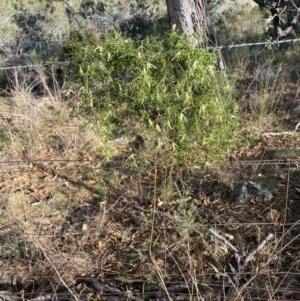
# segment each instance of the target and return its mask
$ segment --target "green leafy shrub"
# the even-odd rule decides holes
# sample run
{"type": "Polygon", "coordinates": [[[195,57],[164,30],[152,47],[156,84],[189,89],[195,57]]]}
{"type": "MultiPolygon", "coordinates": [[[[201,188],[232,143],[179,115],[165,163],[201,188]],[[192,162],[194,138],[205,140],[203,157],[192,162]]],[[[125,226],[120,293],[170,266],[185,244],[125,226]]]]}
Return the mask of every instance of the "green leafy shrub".
{"type": "Polygon", "coordinates": [[[69,70],[70,80],[79,92],[78,107],[103,118],[118,129],[118,135],[132,133],[133,126],[139,129],[139,133],[154,141],[153,146],[177,160],[185,160],[189,159],[202,161],[223,158],[227,155],[230,148],[234,146],[234,140],[233,133],[237,126],[237,106],[231,97],[232,89],[226,74],[215,70],[215,54],[205,49],[194,48],[188,41],[187,37],[172,30],[166,36],[163,41],[153,37],[140,41],[135,41],[124,37],[116,33],[109,33],[98,39],[94,37],[77,34],[67,47],[72,63],[69,70]]]}

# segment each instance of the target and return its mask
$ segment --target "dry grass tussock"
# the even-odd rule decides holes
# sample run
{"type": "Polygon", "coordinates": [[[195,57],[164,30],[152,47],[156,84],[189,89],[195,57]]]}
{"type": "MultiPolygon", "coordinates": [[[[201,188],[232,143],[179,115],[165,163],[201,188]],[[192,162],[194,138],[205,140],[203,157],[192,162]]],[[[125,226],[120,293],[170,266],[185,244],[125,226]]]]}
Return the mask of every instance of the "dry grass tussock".
{"type": "Polygon", "coordinates": [[[241,93],[238,98],[241,113],[244,119],[243,126],[241,130],[248,139],[259,140],[262,133],[271,131],[276,132],[285,131],[286,129],[293,130],[298,120],[292,120],[288,114],[283,111],[283,104],[290,99],[297,98],[299,95],[299,80],[292,80],[284,67],[278,66],[272,60],[256,67],[253,74],[241,82],[241,86],[237,90],[241,93]]]}
{"type": "Polygon", "coordinates": [[[26,75],[21,82],[19,74],[15,74],[12,93],[10,97],[6,98],[2,104],[1,113],[2,150],[0,155],[3,159],[18,160],[41,160],[58,158],[63,159],[78,159],[79,154],[83,155],[93,152],[100,152],[99,148],[101,141],[98,136],[95,129],[86,126],[86,121],[78,116],[71,116],[71,109],[69,105],[61,99],[61,90],[59,90],[58,83],[54,82],[54,88],[50,89],[46,80],[45,74],[40,71],[36,75],[40,80],[28,86],[26,75]],[[34,89],[43,89],[44,97],[35,96],[34,89]]]}

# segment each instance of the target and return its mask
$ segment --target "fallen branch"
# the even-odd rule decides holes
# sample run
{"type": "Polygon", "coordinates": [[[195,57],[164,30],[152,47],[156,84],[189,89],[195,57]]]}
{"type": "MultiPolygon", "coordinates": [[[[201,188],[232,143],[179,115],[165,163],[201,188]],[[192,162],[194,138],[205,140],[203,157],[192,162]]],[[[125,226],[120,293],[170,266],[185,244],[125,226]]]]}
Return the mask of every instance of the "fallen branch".
{"type": "Polygon", "coordinates": [[[125,293],[119,289],[111,286],[109,286],[105,284],[101,284],[97,279],[91,278],[84,278],[82,279],[92,284],[95,289],[99,291],[104,292],[104,291],[116,294],[120,294],[122,295],[125,293]]]}
{"type": "Polygon", "coordinates": [[[177,284],[169,287],[167,289],[169,293],[174,293],[172,294],[180,292],[186,289],[188,289],[188,285],[185,283],[179,283],[181,284],[177,284]]]}
{"type": "MultiPolygon", "coordinates": [[[[101,296],[101,300],[113,301],[116,300],[120,301],[121,300],[125,300],[140,301],[154,299],[163,299],[166,297],[166,293],[160,291],[137,293],[134,296],[131,291],[122,291],[119,289],[105,284],[101,284],[97,279],[93,278],[83,278],[83,280],[88,282],[92,284],[95,289],[100,292],[101,296]],[[116,295],[104,295],[103,292],[108,292],[116,295]]],[[[180,284],[173,285],[167,288],[167,292],[172,294],[181,292],[188,289],[188,285],[184,283],[178,283],[180,284]]]]}
{"type": "Polygon", "coordinates": [[[240,251],[235,247],[226,239],[217,233],[212,229],[210,227],[209,232],[212,234],[216,237],[226,245],[230,247],[236,254],[240,254],[240,251]]]}
{"type": "Polygon", "coordinates": [[[274,238],[274,234],[270,233],[269,233],[265,239],[253,250],[247,255],[243,263],[244,265],[245,266],[248,262],[252,260],[256,253],[261,249],[262,249],[265,244],[270,240],[274,238]]]}
{"type": "MultiPolygon", "coordinates": [[[[69,300],[74,298],[79,301],[88,300],[90,299],[91,293],[79,293],[83,291],[84,284],[89,283],[98,293],[98,295],[102,301],[142,301],[156,299],[154,300],[169,301],[168,294],[171,295],[173,300],[183,301],[184,300],[198,300],[196,296],[190,296],[190,294],[185,293],[178,295],[174,295],[190,289],[187,283],[180,283],[167,287],[166,291],[160,290],[154,291],[152,292],[124,291],[118,288],[105,284],[100,283],[96,278],[87,277],[85,278],[80,278],[80,283],[73,287],[67,287],[67,290],[60,292],[56,292],[44,294],[31,299],[30,296],[37,293],[25,293],[25,300],[36,301],[56,301],[69,300]],[[78,296],[74,295],[78,293],[78,296]]],[[[21,297],[17,296],[9,291],[0,291],[0,300],[7,301],[24,301],[24,295],[21,297]]],[[[49,262],[51,262],[45,251],[43,251],[45,256],[49,262]]],[[[58,270],[54,268],[56,272],[58,270]]],[[[50,264],[54,267],[52,263],[50,264]]]]}
{"type": "MultiPolygon", "coordinates": [[[[263,248],[266,243],[273,238],[274,238],[274,234],[270,233],[269,233],[265,239],[253,250],[248,254],[242,262],[244,266],[250,261],[252,260],[255,255],[259,250],[263,248]]],[[[221,241],[226,245],[228,246],[234,251],[235,255],[236,256],[241,257],[241,252],[226,239],[217,233],[212,229],[209,229],[209,232],[219,239],[221,241]]],[[[238,263],[240,262],[237,259],[238,263]]]]}
{"type": "MultiPolygon", "coordinates": [[[[237,270],[232,267],[233,266],[229,264],[231,268],[232,274],[232,278],[238,281],[243,278],[246,282],[247,280],[247,275],[246,277],[245,272],[244,268],[245,268],[247,263],[252,260],[256,253],[261,249],[262,249],[265,244],[274,237],[274,234],[270,233],[267,236],[260,244],[245,257],[241,255],[241,252],[235,247],[226,239],[217,233],[212,229],[209,229],[209,232],[219,239],[221,241],[226,245],[230,247],[234,252],[235,260],[236,258],[238,268],[237,270]]],[[[219,288],[218,292],[222,295],[224,295],[226,289],[233,281],[226,272],[225,276],[228,278],[224,284],[219,288]]]]}
{"type": "Polygon", "coordinates": [[[298,123],[295,128],[294,131],[277,132],[272,132],[262,133],[263,138],[264,137],[273,136],[288,135],[291,135],[296,133],[300,125],[300,123],[298,123]]]}

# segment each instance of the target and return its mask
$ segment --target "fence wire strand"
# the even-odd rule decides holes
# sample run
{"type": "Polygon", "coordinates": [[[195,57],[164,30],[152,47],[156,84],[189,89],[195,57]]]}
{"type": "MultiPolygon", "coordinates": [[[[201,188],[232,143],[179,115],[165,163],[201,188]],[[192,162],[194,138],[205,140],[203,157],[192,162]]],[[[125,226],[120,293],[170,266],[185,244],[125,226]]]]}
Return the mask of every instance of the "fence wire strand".
{"type": "MultiPolygon", "coordinates": [[[[263,46],[270,45],[277,46],[277,48],[279,48],[281,44],[288,43],[293,43],[293,44],[299,41],[300,41],[300,37],[295,39],[278,40],[273,40],[262,42],[245,43],[241,44],[235,44],[234,41],[231,45],[213,47],[209,47],[209,49],[213,49],[220,50],[226,49],[230,50],[236,48],[242,47],[263,46]]],[[[0,70],[25,69],[29,71],[33,70],[34,68],[43,67],[59,64],[58,65],[68,66],[73,62],[70,60],[64,60],[66,61],[50,62],[38,64],[33,64],[29,63],[25,65],[18,65],[14,66],[0,67],[0,70]]]]}
{"type": "MultiPolygon", "coordinates": [[[[100,168],[105,171],[108,170],[116,170],[119,168],[103,165],[103,160],[92,160],[69,159],[54,158],[54,159],[18,160],[4,161],[0,161],[0,174],[25,173],[34,173],[39,169],[39,165],[43,164],[44,171],[47,172],[47,168],[58,176],[65,177],[57,173],[59,172],[82,171],[84,168],[93,167],[98,164],[101,164],[100,168]],[[85,164],[82,166],[77,166],[61,168],[57,168],[52,166],[46,166],[50,163],[66,163],[85,164]]],[[[285,227],[296,227],[300,226],[300,220],[292,223],[287,222],[286,215],[288,204],[288,200],[290,180],[290,170],[294,163],[296,166],[300,160],[300,159],[286,159],[280,160],[276,159],[270,160],[241,160],[228,162],[229,166],[268,165],[286,165],[289,169],[285,203],[285,214],[283,224],[276,222],[230,222],[225,223],[211,222],[197,225],[193,227],[202,231],[212,227],[229,226],[245,227],[272,226],[281,227],[284,234],[288,229],[285,227]]],[[[289,40],[240,44],[236,45],[233,42],[231,45],[216,47],[218,50],[226,49],[230,50],[234,48],[242,47],[261,46],[271,44],[278,47],[284,43],[294,43],[299,41],[300,39],[291,39],[289,40]]],[[[25,65],[17,66],[1,67],[0,70],[25,69],[29,71],[39,67],[44,67],[57,64],[65,66],[69,66],[71,60],[67,60],[63,62],[59,62],[35,64],[30,63],[25,65]]],[[[98,272],[106,275],[106,277],[117,275],[121,275],[134,278],[141,277],[144,282],[145,275],[141,275],[126,273],[114,272],[110,270],[106,271],[101,268],[98,272]]],[[[84,230],[74,231],[71,229],[65,233],[61,233],[61,237],[72,235],[83,235],[98,229],[89,228],[88,231],[84,230]]],[[[23,236],[50,237],[57,238],[55,234],[51,233],[31,233],[25,232],[23,236]]],[[[181,229],[186,228],[194,231],[190,226],[178,225],[174,223],[172,228],[165,226],[164,229],[181,229]]],[[[197,276],[205,278],[215,276],[215,273],[202,272],[197,276]]],[[[145,231],[144,226],[138,227],[130,225],[130,231],[145,231]]],[[[44,185],[53,186],[55,179],[48,181],[43,181],[44,185]]],[[[206,281],[206,285],[213,287],[218,287],[219,285],[212,282],[206,281]]],[[[53,276],[40,275],[36,274],[35,277],[49,279],[53,276]]],[[[277,268],[275,269],[270,268],[267,274],[271,274],[277,272],[277,268]]],[[[181,276],[188,278],[191,276],[190,273],[184,274],[183,272],[181,276]]],[[[161,226],[154,226],[154,229],[161,230],[161,226]]],[[[128,228],[120,226],[120,230],[128,230],[128,228]]],[[[288,271],[279,271],[284,274],[290,273],[289,269],[288,271]]],[[[36,183],[31,178],[31,184],[36,183]]],[[[3,233],[0,227],[0,235],[3,235],[3,233]]],[[[178,274],[171,275],[170,276],[178,277],[178,274]]],[[[257,290],[257,288],[249,288],[253,290],[257,290]]],[[[228,276],[233,273],[227,272],[228,276]]],[[[283,248],[282,241],[281,242],[281,249],[283,248]]],[[[246,272],[245,275],[252,274],[246,272]]],[[[12,190],[10,193],[14,193],[12,190]]],[[[42,199],[40,202],[44,202],[42,199]]],[[[80,182],[80,180],[75,182],[80,182]]]]}
{"type": "MultiPolygon", "coordinates": [[[[191,234],[196,230],[200,233],[205,233],[209,228],[222,229],[222,227],[235,226],[243,228],[246,227],[252,227],[256,230],[258,226],[283,227],[287,233],[292,227],[297,232],[300,225],[300,221],[292,223],[287,223],[285,217],[284,225],[276,222],[248,222],[238,223],[230,222],[225,223],[211,222],[200,224],[193,226],[177,224],[173,222],[172,226],[163,226],[155,224],[153,228],[157,231],[161,231],[162,227],[166,231],[183,230],[185,227],[191,234]]],[[[92,226],[85,230],[81,229],[73,229],[73,225],[67,224],[67,217],[54,224],[53,229],[49,229],[47,234],[43,229],[34,233],[25,231],[22,235],[25,239],[31,237],[36,239],[49,237],[52,240],[62,240],[67,239],[71,236],[75,239],[77,237],[93,235],[100,232],[97,226],[92,226]],[[64,233],[55,232],[56,225],[64,223],[64,233]]],[[[100,274],[104,284],[114,280],[116,276],[126,279],[132,279],[132,283],[146,283],[145,275],[134,273],[118,271],[113,268],[109,269],[104,266],[99,267],[98,262],[89,268],[93,268],[93,275],[100,274]]],[[[273,280],[274,290],[279,289],[281,284],[281,278],[277,274],[281,274],[284,280],[286,275],[298,277],[300,273],[294,273],[287,269],[287,267],[278,271],[278,267],[271,267],[266,270],[261,269],[257,274],[273,280]]],[[[220,289],[220,284],[211,280],[216,276],[216,272],[211,272],[200,269],[193,274],[199,283],[205,283],[205,286],[215,290],[220,289]]],[[[101,163],[101,159],[96,161],[67,159],[53,159],[49,160],[31,160],[1,161],[0,164],[21,164],[35,162],[41,164],[41,162],[56,162],[60,163],[64,162],[87,163],[84,167],[97,163],[101,163]]],[[[165,281],[166,285],[176,284],[180,281],[174,281],[180,277],[184,279],[192,278],[190,272],[182,271],[181,275],[177,273],[168,274],[169,281],[165,281]]],[[[140,232],[145,231],[145,225],[138,227],[128,224],[128,227],[119,224],[119,231],[123,233],[126,231],[140,232]]],[[[16,265],[15,270],[17,274],[19,268],[21,273],[30,275],[32,267],[30,261],[21,266],[16,265]]],[[[42,284],[42,281],[49,282],[53,281],[53,275],[43,275],[39,270],[34,275],[34,279],[38,279],[42,284]]],[[[59,266],[57,258],[54,257],[51,262],[55,262],[57,265],[50,263],[59,276],[62,283],[64,278],[60,277],[64,267],[59,266]]],[[[248,286],[247,291],[254,294],[258,292],[262,294],[269,289],[265,287],[248,286]]],[[[12,276],[8,273],[2,276],[2,281],[7,282],[11,281],[12,276]]],[[[236,273],[226,269],[225,275],[234,279],[236,273]]],[[[245,271],[242,276],[250,278],[253,276],[253,271],[245,271]]],[[[233,290],[237,287],[233,283],[226,285],[226,290],[233,290]]],[[[48,253],[53,256],[53,250],[57,250],[58,254],[62,250],[53,245],[54,249],[48,253]]],[[[56,180],[43,181],[44,185],[51,185],[56,180]]],[[[113,296],[114,294],[110,292],[105,292],[102,296],[113,296]]],[[[15,235],[20,235],[18,229],[13,226],[10,231],[17,230],[15,235]]],[[[268,163],[277,164],[276,160],[268,160],[268,163]]],[[[87,278],[79,276],[76,281],[84,280],[87,278]]],[[[120,206],[119,211],[125,211],[125,207],[120,206]]],[[[82,251],[84,251],[84,246],[76,246],[82,251]]],[[[73,170],[82,170],[82,167],[77,167],[73,170]]],[[[0,229],[0,237],[5,235],[0,229]]],[[[36,171],[30,169],[22,172],[27,172],[36,171]]],[[[237,162],[241,165],[246,161],[237,162]]],[[[112,201],[118,203],[118,198],[112,201]]],[[[66,168],[61,171],[70,171],[66,168]]],[[[287,187],[286,194],[290,193],[287,187]]],[[[96,211],[91,217],[96,216],[96,211]]],[[[288,161],[289,167],[292,161],[288,161]]],[[[110,171],[115,167],[109,167],[110,171]]],[[[12,171],[4,171],[3,172],[9,173],[12,171]]],[[[289,187],[290,178],[287,185],[289,187]]],[[[130,209],[126,206],[126,210],[130,209]]],[[[34,182],[31,179],[31,184],[34,182]]],[[[285,247],[282,244],[281,248],[285,247]]],[[[106,253],[103,257],[107,256],[106,253]]],[[[45,201],[39,201],[42,203],[45,201]]],[[[259,300],[263,300],[261,297],[259,300]]]]}

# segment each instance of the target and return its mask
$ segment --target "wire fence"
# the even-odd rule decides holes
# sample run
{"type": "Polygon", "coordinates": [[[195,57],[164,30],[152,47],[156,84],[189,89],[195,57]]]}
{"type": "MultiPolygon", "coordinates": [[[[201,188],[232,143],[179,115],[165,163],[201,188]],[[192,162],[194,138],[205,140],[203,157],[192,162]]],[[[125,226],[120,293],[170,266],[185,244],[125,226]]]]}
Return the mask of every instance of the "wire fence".
{"type": "Polygon", "coordinates": [[[278,40],[272,40],[263,42],[249,43],[239,44],[235,45],[233,42],[232,44],[225,46],[220,46],[215,48],[220,49],[230,49],[228,50],[235,48],[242,47],[261,46],[271,45],[276,46],[279,48],[280,46],[280,44],[289,43],[295,43],[300,41],[300,39],[298,38],[296,39],[278,40]]]}
{"type": "MultiPolygon", "coordinates": [[[[100,169],[106,172],[118,168],[103,164],[103,160],[89,160],[57,158],[50,159],[14,160],[6,160],[0,161],[0,173],[2,177],[2,186],[3,184],[5,175],[14,176],[13,173],[28,174],[36,173],[40,164],[46,168],[42,171],[50,174],[53,178],[49,180],[30,178],[30,184],[37,190],[41,189],[41,185],[50,187],[50,191],[55,192],[57,188],[54,183],[59,180],[64,180],[68,181],[75,177],[76,180],[70,181],[70,185],[79,186],[85,181],[75,176],[67,173],[84,173],[86,168],[93,168],[98,165],[100,169]],[[66,163],[79,165],[83,166],[66,166],[52,167],[47,165],[50,163],[66,163]]],[[[300,220],[292,222],[286,220],[286,215],[289,209],[286,202],[283,210],[285,210],[285,217],[282,222],[253,221],[237,222],[230,220],[226,223],[213,220],[194,226],[173,223],[172,230],[181,230],[185,229],[202,233],[210,227],[237,227],[235,228],[244,227],[246,228],[253,227],[256,232],[258,227],[266,226],[272,228],[283,228],[283,236],[285,227],[290,227],[299,230],[296,227],[300,226],[300,220]]],[[[62,258],[67,256],[53,241],[57,241],[65,238],[88,235],[92,235],[101,231],[96,226],[86,230],[73,228],[73,226],[69,225],[71,231],[67,231],[67,226],[65,226],[65,234],[56,230],[56,225],[62,221],[54,221],[52,226],[47,232],[43,230],[34,232],[24,229],[24,237],[49,237],[53,239],[51,248],[59,253],[64,254],[62,258]]],[[[257,165],[262,166],[266,165],[281,166],[286,166],[289,173],[292,165],[298,166],[300,159],[290,158],[279,160],[280,159],[267,160],[241,160],[228,162],[228,165],[232,167],[253,166],[257,165]]],[[[145,282],[145,275],[134,273],[123,273],[119,271],[106,270],[101,266],[98,271],[107,278],[117,276],[124,276],[134,279],[138,282],[137,277],[141,278],[140,282],[145,282]]],[[[44,67],[56,64],[67,66],[71,63],[70,59],[63,62],[59,62],[35,64],[29,64],[18,66],[13,66],[0,68],[0,70],[8,70],[21,68],[29,70],[40,67],[44,67]]],[[[246,47],[268,45],[270,41],[266,42],[252,43],[232,45],[216,47],[219,49],[231,49],[239,47],[246,47]]],[[[131,232],[140,233],[145,231],[145,225],[140,226],[128,225],[128,228],[124,227],[119,223],[119,232],[130,230],[131,232]]],[[[197,275],[200,279],[210,278],[218,275],[218,273],[199,271],[197,275]]],[[[18,190],[24,193],[26,188],[21,180],[16,184],[12,184],[9,193],[14,194],[14,185],[16,185],[18,190]]],[[[278,47],[283,43],[294,43],[299,41],[300,39],[293,39],[281,41],[273,41],[270,43],[278,47]]],[[[151,227],[156,231],[166,231],[167,226],[156,224],[151,227]]],[[[272,275],[278,272],[278,268],[271,267],[264,273],[272,275]]],[[[34,277],[49,279],[50,283],[53,276],[46,276],[43,274],[36,273],[34,277]]],[[[214,283],[209,280],[205,282],[207,286],[219,288],[219,284],[214,283]]],[[[286,200],[289,196],[290,179],[289,177],[286,184],[286,200]]],[[[191,276],[190,272],[182,271],[180,276],[187,279],[191,276]]],[[[122,212],[128,211],[130,207],[124,205],[116,209],[122,212]]],[[[163,213],[163,207],[158,210],[162,212],[161,217],[170,217],[172,213],[163,213]]],[[[178,278],[179,274],[168,274],[169,279],[178,278]]],[[[113,201],[117,204],[119,196],[116,193],[111,196],[115,198],[113,201]]],[[[227,276],[233,277],[237,274],[233,272],[226,272],[227,276]]],[[[252,276],[253,272],[243,272],[243,276],[252,276]]],[[[279,271],[285,275],[290,272],[288,269],[279,271]]],[[[151,210],[145,209],[145,212],[150,212],[155,213],[155,210],[151,210]]],[[[1,278],[11,280],[11,275],[1,278]]],[[[84,249],[84,246],[76,245],[78,249],[84,249]]],[[[85,184],[84,188],[89,189],[93,188],[85,184]]],[[[1,225],[0,236],[4,228],[1,225]]],[[[107,199],[107,196],[101,196],[102,199],[107,199]]],[[[227,288],[235,286],[231,283],[227,288]]],[[[257,287],[249,289],[257,290],[257,287]]],[[[164,167],[163,163],[160,167],[164,167]]],[[[298,273],[294,274],[298,277],[298,273]]],[[[154,184],[149,182],[150,185],[154,184]]]]}
{"type": "Polygon", "coordinates": [[[41,67],[45,67],[53,65],[56,65],[69,66],[70,62],[70,60],[66,60],[64,61],[54,62],[50,62],[38,64],[33,64],[29,63],[25,65],[20,65],[4,67],[1,67],[0,70],[4,70],[21,69],[26,69],[29,71],[30,71],[35,68],[41,67]]]}
{"type": "MultiPolygon", "coordinates": [[[[46,187],[50,187],[48,191],[56,192],[59,187],[67,187],[71,186],[84,188],[93,192],[97,191],[92,184],[89,184],[79,177],[90,172],[90,168],[104,172],[107,172],[118,169],[114,167],[108,167],[97,164],[104,163],[100,160],[91,161],[87,160],[59,159],[52,159],[50,160],[32,160],[0,161],[0,174],[2,174],[2,182],[0,192],[6,184],[4,174],[8,175],[8,179],[12,177],[14,173],[18,173],[29,174],[41,172],[50,175],[50,178],[43,176],[41,181],[40,174],[35,178],[31,176],[28,179],[30,193],[32,193],[32,187],[46,187]],[[76,166],[56,168],[46,165],[31,165],[41,163],[56,163],[89,163],[84,166],[76,166]],[[5,165],[11,166],[12,164],[24,166],[23,163],[27,163],[27,168],[23,170],[11,170],[11,167],[5,167],[5,165]]],[[[300,217],[298,221],[293,222],[285,220],[283,224],[276,221],[246,221],[242,222],[233,220],[224,222],[218,221],[207,221],[193,226],[194,231],[200,232],[211,227],[253,227],[270,226],[291,227],[300,226],[300,217]]],[[[253,166],[256,164],[262,166],[266,164],[278,166],[278,160],[267,160],[261,161],[257,160],[255,164],[250,159],[249,161],[243,161],[229,162],[229,165],[240,165],[238,166],[249,165],[253,166]]],[[[21,190],[24,195],[28,193],[23,176],[20,182],[10,186],[6,193],[13,194],[20,191],[19,185],[22,186],[21,190]]],[[[288,174],[290,175],[292,168],[291,162],[300,162],[300,159],[286,159],[280,163],[286,165],[288,174]]],[[[26,235],[31,236],[52,236],[53,233],[36,232],[32,233],[26,231],[26,235]]],[[[191,225],[177,224],[172,225],[172,230],[187,229],[191,229],[191,225]]],[[[115,193],[106,196],[99,194],[99,197],[106,199],[113,197],[116,203],[122,195],[119,196],[115,193]]],[[[289,176],[286,183],[286,198],[289,198],[291,181],[291,177],[289,176]]],[[[130,230],[134,230],[139,231],[144,229],[144,226],[138,226],[130,225],[130,230]]],[[[154,184],[155,177],[147,179],[149,187],[154,184]]],[[[173,213],[162,213],[160,217],[170,218],[173,213]]],[[[76,235],[87,233],[86,231],[76,229],[76,235]]],[[[136,173],[138,181],[143,182],[145,187],[146,179],[141,180],[141,177],[136,173]]],[[[285,204],[285,211],[288,212],[288,204],[285,204]]],[[[160,230],[160,226],[156,225],[153,227],[160,230]]],[[[137,208],[132,207],[138,212],[141,207],[137,208]]],[[[145,212],[156,211],[144,209],[145,212]]],[[[157,210],[163,212],[163,207],[157,210]]],[[[45,200],[38,200],[39,203],[45,200]]],[[[151,174],[150,169],[147,174],[151,174]]],[[[167,180],[168,176],[162,182],[167,180]]],[[[105,176],[102,172],[102,177],[105,176]]],[[[142,172],[139,174],[146,174],[142,172]]],[[[155,180],[159,182],[158,178],[155,180]]],[[[300,186],[299,191],[300,194],[300,186]]],[[[1,236],[1,228],[0,233],[1,236]]]]}
{"type": "MultiPolygon", "coordinates": [[[[288,43],[295,43],[300,41],[299,37],[298,39],[276,40],[271,40],[263,42],[248,43],[238,44],[234,44],[234,41],[232,44],[225,46],[220,46],[212,48],[212,49],[216,49],[221,50],[226,49],[230,50],[236,48],[242,47],[263,46],[269,45],[276,46],[279,48],[281,44],[288,43]]],[[[53,62],[49,62],[38,64],[33,64],[29,63],[25,65],[18,65],[14,66],[0,67],[0,70],[24,69],[26,69],[29,71],[35,68],[41,67],[45,67],[53,65],[58,65],[69,66],[71,62],[71,60],[66,60],[64,61],[53,62]]]]}
{"type": "MultiPolygon", "coordinates": [[[[4,164],[19,165],[17,164],[44,163],[67,162],[88,163],[92,165],[95,164],[103,163],[103,160],[99,159],[100,160],[91,160],[62,158],[40,159],[41,158],[36,159],[32,158],[32,159],[0,161],[0,166],[4,164]]],[[[227,164],[230,165],[241,165],[258,164],[277,165],[287,165],[285,164],[296,162],[294,163],[300,162],[300,158],[291,157],[293,158],[274,159],[270,159],[266,160],[262,159],[234,160],[228,162],[227,164]]],[[[165,166],[163,163],[159,164],[158,162],[157,166],[165,166]]],[[[223,162],[221,166],[224,166],[223,162]]]]}
{"type": "MultiPolygon", "coordinates": [[[[292,222],[285,219],[283,223],[279,222],[257,221],[252,220],[241,222],[230,220],[223,222],[215,220],[208,220],[192,224],[177,222],[175,218],[168,222],[169,219],[178,215],[176,211],[165,210],[163,206],[156,209],[144,205],[132,200],[121,201],[122,193],[113,193],[109,195],[99,195],[90,200],[81,200],[81,204],[69,208],[68,214],[61,219],[58,211],[65,209],[60,209],[46,200],[37,200],[28,205],[24,197],[17,206],[24,208],[17,212],[25,212],[24,217],[14,216],[11,207],[9,212],[11,224],[2,225],[0,231],[0,237],[12,245],[17,236],[20,248],[26,243],[26,249],[29,253],[32,240],[42,251],[44,247],[47,257],[38,257],[38,251],[34,251],[38,260],[39,268],[35,264],[35,259],[26,260],[22,259],[23,265],[16,267],[19,279],[25,275],[30,280],[33,272],[35,281],[39,281],[42,289],[37,294],[43,294],[43,283],[56,283],[57,279],[46,269],[42,270],[43,266],[47,267],[47,259],[54,270],[62,275],[59,279],[68,279],[65,273],[71,264],[76,268],[77,256],[83,256],[82,260],[86,260],[86,271],[92,271],[93,277],[104,283],[113,283],[118,276],[117,283],[126,283],[126,279],[130,279],[132,286],[150,282],[146,275],[134,266],[150,266],[151,262],[146,251],[135,245],[133,241],[146,239],[141,233],[148,234],[151,229],[157,234],[154,251],[155,260],[161,264],[160,258],[166,257],[165,261],[174,263],[172,269],[167,270],[166,285],[177,284],[186,281],[186,287],[190,284],[189,279],[202,284],[217,292],[220,288],[225,287],[221,280],[243,278],[252,279],[253,275],[269,281],[269,285],[251,286],[247,287],[248,292],[255,294],[259,290],[261,294],[268,292],[273,284],[273,291],[278,291],[282,284],[282,278],[299,278],[299,273],[292,270],[286,265],[280,268],[276,267],[276,258],[287,258],[280,251],[292,252],[292,241],[298,237],[293,234],[299,231],[300,221],[292,222]],[[253,236],[264,237],[264,231],[273,229],[276,234],[276,238],[268,243],[263,251],[257,247],[254,251],[261,252],[267,259],[266,267],[261,267],[256,270],[251,266],[248,270],[240,270],[233,268],[236,266],[222,242],[214,242],[215,248],[224,253],[224,257],[215,269],[203,268],[203,262],[207,265],[206,260],[199,256],[193,256],[194,233],[204,234],[211,228],[221,230],[221,234],[231,235],[230,227],[234,229],[232,233],[247,231],[252,230],[253,236]],[[131,252],[131,256],[141,256],[138,261],[135,257],[127,257],[137,261],[130,269],[118,268],[118,264],[113,265],[116,252],[112,249],[98,254],[95,246],[100,241],[99,248],[112,240],[119,240],[118,235],[108,228],[111,223],[116,223],[119,235],[123,236],[125,243],[116,243],[120,248],[117,252],[124,252],[124,262],[126,262],[125,255],[131,252]],[[181,267],[181,261],[176,256],[176,245],[182,246],[184,242],[189,246],[181,256],[186,256],[189,260],[193,257],[193,264],[181,267]],[[174,244],[168,241],[174,231],[181,233],[188,233],[190,241],[186,243],[183,238],[179,238],[174,244]],[[147,218],[141,218],[145,222],[138,226],[128,221],[128,214],[138,217],[148,214],[147,218]],[[78,213],[81,209],[83,214],[93,207],[91,214],[83,220],[78,213]],[[287,238],[283,246],[279,243],[286,232],[291,236],[293,230],[292,239],[287,238]],[[165,240],[165,247],[159,248],[157,242],[162,235],[165,240]],[[40,212],[41,217],[35,214],[36,220],[30,220],[33,209],[40,212]],[[115,221],[110,215],[111,211],[116,211],[116,217],[121,216],[120,220],[115,221]],[[101,201],[108,201],[106,209],[101,210],[101,201]],[[157,215],[151,227],[151,214],[157,215]],[[74,249],[68,253],[68,248],[72,245],[74,249]],[[5,233],[6,227],[11,232],[5,233]],[[76,219],[80,227],[74,223],[76,219]],[[201,267],[195,266],[197,261],[201,267]],[[36,225],[36,231],[31,230],[36,225]],[[92,204],[93,199],[98,201],[92,204]],[[49,215],[51,211],[51,223],[49,215]],[[174,250],[174,254],[168,255],[174,250]],[[83,229],[84,224],[88,227],[83,229]],[[27,209],[30,205],[31,210],[27,209]]],[[[27,164],[30,169],[22,171],[26,173],[37,172],[30,164],[62,163],[87,164],[82,167],[71,167],[77,174],[71,173],[70,177],[78,178],[78,174],[82,174],[85,167],[92,167],[101,163],[101,160],[87,160],[54,158],[42,160],[6,160],[0,161],[0,166],[5,167],[6,163],[18,165],[27,164]]],[[[42,189],[41,185],[49,187],[53,194],[64,184],[57,184],[61,179],[57,172],[70,173],[68,167],[61,169],[49,168],[48,172],[51,176],[50,180],[30,178],[31,191],[42,189]]],[[[16,193],[24,194],[28,191],[21,179],[12,185],[9,192],[12,196],[16,193]]],[[[8,272],[0,274],[0,281],[10,282],[13,276],[8,272]]],[[[278,160],[257,160],[258,164],[278,164],[278,160]]],[[[258,262],[265,264],[266,260],[262,260],[259,253],[253,262],[254,267],[258,262]]],[[[235,237],[231,241],[232,246],[236,245],[238,252],[241,247],[235,237]]],[[[236,289],[234,282],[229,282],[226,286],[226,290],[236,289]]],[[[241,165],[251,163],[251,161],[228,162],[241,165]]],[[[77,283],[86,279],[81,273],[76,279],[77,283]]],[[[286,196],[289,194],[290,177],[287,182],[286,196]]],[[[114,296],[111,291],[102,293],[106,296],[114,296]]],[[[99,166],[100,169],[114,169],[114,167],[99,166]]],[[[290,171],[290,162],[294,159],[290,159],[281,164],[288,164],[290,171]]],[[[230,214],[228,205],[223,204],[227,211],[226,215],[230,214]]],[[[263,208],[262,216],[267,211],[271,208],[263,208]]],[[[79,180],[70,184],[79,186],[79,180]]],[[[11,175],[11,170],[4,170],[7,174],[11,175]]],[[[289,211],[285,203],[285,215],[289,211]]],[[[212,267],[216,266],[215,262],[211,261],[212,267]]],[[[153,184],[149,181],[149,187],[153,184]]],[[[72,199],[70,203],[76,201],[72,199]]]]}

